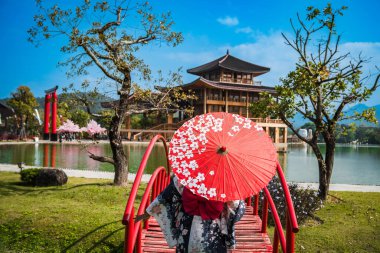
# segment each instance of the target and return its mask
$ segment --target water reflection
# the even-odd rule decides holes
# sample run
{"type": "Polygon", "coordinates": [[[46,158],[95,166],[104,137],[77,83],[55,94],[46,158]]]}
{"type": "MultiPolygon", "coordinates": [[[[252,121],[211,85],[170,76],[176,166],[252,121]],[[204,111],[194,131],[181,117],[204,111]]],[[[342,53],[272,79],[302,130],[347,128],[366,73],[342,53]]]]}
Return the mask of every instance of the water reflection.
{"type": "MultiPolygon", "coordinates": [[[[24,162],[28,165],[40,166],[109,171],[113,171],[113,165],[106,163],[100,163],[91,159],[81,145],[75,144],[32,144],[0,144],[0,163],[10,163],[15,164],[19,162],[24,162]]],[[[332,183],[363,184],[380,184],[380,148],[377,146],[338,146],[336,150],[334,171],[332,178],[332,183]]],[[[293,146],[289,144],[288,153],[279,153],[278,158],[288,180],[296,182],[318,182],[318,173],[317,162],[312,150],[309,146],[303,145],[293,146]]],[[[138,143],[136,144],[127,144],[124,146],[129,162],[129,166],[131,173],[136,171],[148,144],[138,143]]],[[[156,168],[161,165],[166,166],[166,163],[163,146],[160,143],[153,148],[152,154],[147,164],[147,172],[150,173],[156,168]]],[[[109,144],[97,144],[88,147],[89,151],[97,155],[103,155],[112,156],[109,144]]],[[[321,146],[323,153],[326,147],[321,146]]]]}

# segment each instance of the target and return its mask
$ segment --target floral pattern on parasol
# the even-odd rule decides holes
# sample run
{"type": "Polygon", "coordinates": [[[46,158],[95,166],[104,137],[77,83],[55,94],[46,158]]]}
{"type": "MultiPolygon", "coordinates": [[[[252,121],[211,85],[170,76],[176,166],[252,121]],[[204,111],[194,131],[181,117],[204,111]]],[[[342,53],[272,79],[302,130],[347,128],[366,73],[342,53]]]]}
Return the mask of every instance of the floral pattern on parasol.
{"type": "Polygon", "coordinates": [[[196,194],[211,200],[225,201],[243,199],[259,192],[271,179],[274,175],[276,170],[277,154],[271,139],[262,128],[247,118],[235,114],[221,113],[209,113],[197,116],[184,123],[175,133],[170,143],[169,156],[169,161],[172,169],[179,179],[180,183],[196,194]]]}

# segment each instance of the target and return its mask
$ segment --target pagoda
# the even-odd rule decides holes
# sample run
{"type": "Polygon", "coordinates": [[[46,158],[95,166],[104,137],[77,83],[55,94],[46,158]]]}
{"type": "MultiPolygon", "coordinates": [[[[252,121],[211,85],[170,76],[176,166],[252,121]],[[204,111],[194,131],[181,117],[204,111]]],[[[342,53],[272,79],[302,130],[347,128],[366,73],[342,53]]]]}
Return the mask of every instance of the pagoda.
{"type": "Polygon", "coordinates": [[[226,55],[200,66],[186,70],[188,73],[200,76],[196,80],[181,87],[185,90],[192,90],[197,95],[198,99],[194,109],[194,114],[197,115],[212,112],[226,112],[238,114],[245,117],[251,118],[252,114],[249,109],[250,104],[258,100],[260,92],[267,92],[275,94],[274,87],[263,86],[261,82],[255,80],[255,78],[270,71],[270,68],[261,66],[242,60],[231,55],[227,51],[226,55]]]}

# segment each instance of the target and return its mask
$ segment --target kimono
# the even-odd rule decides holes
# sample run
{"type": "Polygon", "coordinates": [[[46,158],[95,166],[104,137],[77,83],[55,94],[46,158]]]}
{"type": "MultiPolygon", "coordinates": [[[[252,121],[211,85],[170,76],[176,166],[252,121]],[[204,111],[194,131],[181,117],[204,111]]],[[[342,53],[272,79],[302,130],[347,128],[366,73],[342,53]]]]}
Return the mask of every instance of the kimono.
{"type": "Polygon", "coordinates": [[[215,252],[220,253],[227,252],[227,249],[234,248],[236,243],[235,238],[234,224],[241,219],[245,211],[245,202],[237,200],[224,203],[223,210],[218,218],[213,220],[202,220],[201,216],[193,215],[188,215],[184,210],[181,198],[184,186],[179,183],[177,177],[174,177],[170,184],[163,191],[149,206],[146,211],[156,219],[162,230],[169,247],[176,247],[176,252],[215,252]]]}

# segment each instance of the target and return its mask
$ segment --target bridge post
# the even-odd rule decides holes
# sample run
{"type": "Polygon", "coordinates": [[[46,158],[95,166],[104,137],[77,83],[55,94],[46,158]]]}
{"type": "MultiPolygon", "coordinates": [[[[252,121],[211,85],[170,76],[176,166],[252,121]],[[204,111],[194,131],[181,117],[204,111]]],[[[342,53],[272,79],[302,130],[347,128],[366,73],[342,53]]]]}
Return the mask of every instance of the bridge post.
{"type": "Polygon", "coordinates": [[[268,201],[266,197],[264,197],[263,205],[262,210],[262,224],[261,233],[266,233],[267,231],[268,215],[268,201]]]}
{"type": "Polygon", "coordinates": [[[279,239],[278,232],[276,228],[274,228],[273,246],[273,251],[271,252],[276,253],[278,253],[279,247],[279,239]]]}
{"type": "Polygon", "coordinates": [[[286,253],[294,253],[295,241],[295,235],[293,231],[292,230],[290,218],[289,211],[287,211],[286,216],[286,253]]]}
{"type": "Polygon", "coordinates": [[[133,241],[134,227],[135,229],[134,222],[134,207],[133,207],[129,218],[128,223],[125,227],[125,231],[124,246],[124,253],[133,253],[133,241]]]}
{"type": "Polygon", "coordinates": [[[258,215],[259,203],[259,196],[258,194],[254,196],[254,204],[253,215],[258,215]]]}

